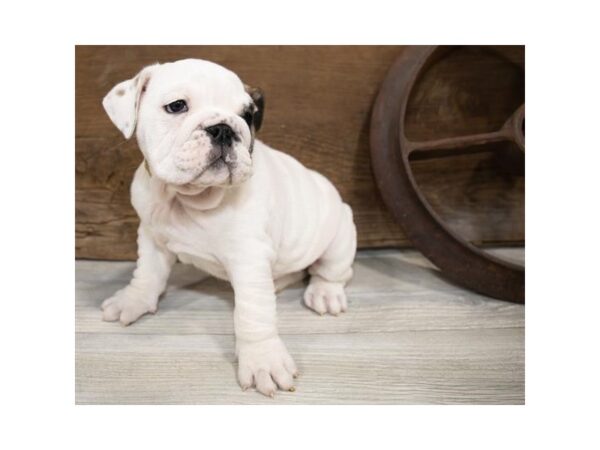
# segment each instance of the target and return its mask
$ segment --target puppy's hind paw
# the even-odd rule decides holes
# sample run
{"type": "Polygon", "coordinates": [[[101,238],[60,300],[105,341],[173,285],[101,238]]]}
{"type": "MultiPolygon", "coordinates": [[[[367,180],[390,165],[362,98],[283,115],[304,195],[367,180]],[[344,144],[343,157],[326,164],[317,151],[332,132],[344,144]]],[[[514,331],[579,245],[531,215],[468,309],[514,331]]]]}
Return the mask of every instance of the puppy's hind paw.
{"type": "Polygon", "coordinates": [[[307,288],[304,293],[304,301],[305,305],[319,314],[322,315],[326,313],[337,316],[338,314],[347,310],[348,305],[343,283],[337,282],[330,282],[318,276],[313,275],[307,288]]]}

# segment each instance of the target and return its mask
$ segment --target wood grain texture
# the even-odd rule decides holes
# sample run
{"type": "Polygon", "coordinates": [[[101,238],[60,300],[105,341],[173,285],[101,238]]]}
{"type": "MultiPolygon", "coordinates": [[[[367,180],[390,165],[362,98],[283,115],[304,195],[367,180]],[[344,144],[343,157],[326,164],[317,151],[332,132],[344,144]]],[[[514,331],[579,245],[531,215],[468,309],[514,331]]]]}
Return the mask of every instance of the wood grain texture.
{"type": "Polygon", "coordinates": [[[408,104],[404,134],[412,141],[422,141],[497,131],[525,100],[524,57],[524,46],[464,46],[454,48],[426,71],[418,81],[408,104]]]}
{"type": "MultiPolygon", "coordinates": [[[[338,317],[318,316],[301,305],[303,282],[288,288],[278,296],[278,318],[280,332],[302,373],[295,393],[279,393],[273,401],[253,392],[242,393],[236,381],[232,317],[233,294],[228,284],[202,275],[190,266],[177,265],[156,314],[144,317],[130,327],[101,321],[100,303],[128,282],[134,265],[126,262],[80,261],[76,262],[76,402],[80,404],[411,404],[419,403],[494,404],[524,404],[524,306],[493,300],[471,293],[444,281],[425,259],[414,251],[376,250],[359,252],[353,280],[348,287],[349,311],[338,317]]],[[[501,255],[517,261],[525,257],[522,249],[503,249],[501,255]]]]}
{"type": "MultiPolygon", "coordinates": [[[[331,180],[354,211],[360,247],[405,246],[409,243],[384,206],[376,189],[370,166],[368,135],[371,106],[386,72],[403,47],[398,46],[77,46],[76,55],[76,257],[83,258],[135,260],[137,218],[130,204],[128,191],[134,171],[142,159],[134,139],[126,142],[102,110],[101,99],[115,83],[131,77],[145,65],[191,57],[209,59],[232,69],[248,84],[261,87],[265,91],[267,103],[265,121],[259,137],[270,145],[294,156],[307,166],[321,172],[331,180]]],[[[512,193],[504,194],[507,184],[498,178],[487,154],[474,160],[423,162],[415,163],[415,177],[426,180],[422,187],[434,207],[452,228],[478,243],[499,243],[522,242],[524,237],[520,209],[522,202],[512,193]],[[476,211],[473,215],[470,208],[475,204],[476,211]]],[[[472,69],[485,73],[497,70],[497,66],[480,61],[477,54],[465,56],[472,69]]],[[[419,117],[437,105],[444,106],[438,96],[415,106],[415,123],[421,123],[419,117]]],[[[437,128],[425,120],[425,126],[418,129],[420,137],[434,136],[437,128]]],[[[491,85],[492,99],[501,98],[508,86],[502,85],[495,88],[491,85]]],[[[494,119],[505,106],[502,102],[496,109],[493,104],[486,106],[494,119]]],[[[447,116],[458,117],[458,110],[444,107],[447,116]]],[[[455,78],[456,64],[447,69],[455,78]]]]}

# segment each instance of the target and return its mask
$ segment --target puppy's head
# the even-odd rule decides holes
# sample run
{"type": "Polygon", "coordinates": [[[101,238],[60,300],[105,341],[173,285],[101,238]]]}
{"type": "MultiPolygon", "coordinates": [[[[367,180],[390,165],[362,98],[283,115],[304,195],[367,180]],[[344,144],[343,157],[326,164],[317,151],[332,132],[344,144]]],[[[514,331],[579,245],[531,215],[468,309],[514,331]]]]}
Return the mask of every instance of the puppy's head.
{"type": "Polygon", "coordinates": [[[135,130],[139,146],[150,168],[151,173],[167,183],[184,187],[220,186],[237,185],[249,178],[252,172],[252,157],[254,133],[261,126],[264,104],[262,93],[243,84],[236,74],[214,63],[195,59],[188,59],[171,63],[151,65],[145,68],[133,78],[117,84],[104,98],[103,105],[109,117],[126,138],[130,138],[135,130]]]}

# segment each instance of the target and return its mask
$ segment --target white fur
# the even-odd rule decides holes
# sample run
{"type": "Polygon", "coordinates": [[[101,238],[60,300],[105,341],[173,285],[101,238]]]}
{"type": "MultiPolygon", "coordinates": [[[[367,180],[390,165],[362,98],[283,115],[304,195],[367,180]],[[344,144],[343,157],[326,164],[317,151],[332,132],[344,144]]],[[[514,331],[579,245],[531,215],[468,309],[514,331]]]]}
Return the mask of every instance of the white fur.
{"type": "Polygon", "coordinates": [[[234,320],[239,383],[245,389],[253,385],[265,395],[274,395],[277,387],[291,391],[297,368],[277,333],[275,287],[297,278],[298,273],[308,268],[311,280],[304,296],[305,304],[319,313],[337,314],[346,310],[347,302],[343,287],[351,277],[356,245],[356,232],[350,207],[343,203],[333,185],[321,175],[302,166],[297,160],[256,140],[251,154],[252,131],[239,116],[241,108],[251,100],[239,78],[231,72],[215,64],[199,60],[185,60],[144,69],[136,79],[117,85],[105,98],[104,105],[111,119],[126,136],[134,131],[129,126],[136,123],[138,143],[150,167],[149,173],[142,163],[136,171],[131,189],[132,203],[140,218],[137,267],[130,284],[103,303],[104,319],[129,324],[146,312],[156,312],[159,296],[164,290],[171,267],[176,260],[192,264],[211,275],[230,281],[235,292],[234,320]],[[213,147],[203,128],[216,123],[228,123],[240,138],[229,156],[234,161],[226,167],[214,168],[207,159],[213,147]],[[190,111],[176,116],[167,114],[162,106],[180,98],[186,99],[190,111]],[[124,88],[130,92],[128,101],[116,91],[124,88]]]}

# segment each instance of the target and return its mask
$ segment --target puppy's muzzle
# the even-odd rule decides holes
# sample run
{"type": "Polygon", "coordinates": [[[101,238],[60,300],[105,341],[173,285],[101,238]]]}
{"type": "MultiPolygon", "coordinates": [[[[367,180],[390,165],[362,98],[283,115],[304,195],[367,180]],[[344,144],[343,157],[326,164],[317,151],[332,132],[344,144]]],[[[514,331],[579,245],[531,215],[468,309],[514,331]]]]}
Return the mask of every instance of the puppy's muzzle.
{"type": "Polygon", "coordinates": [[[237,138],[232,128],[228,124],[220,123],[215,125],[205,128],[206,133],[208,133],[212,140],[213,144],[222,147],[227,147],[232,146],[233,140],[237,138]]]}

